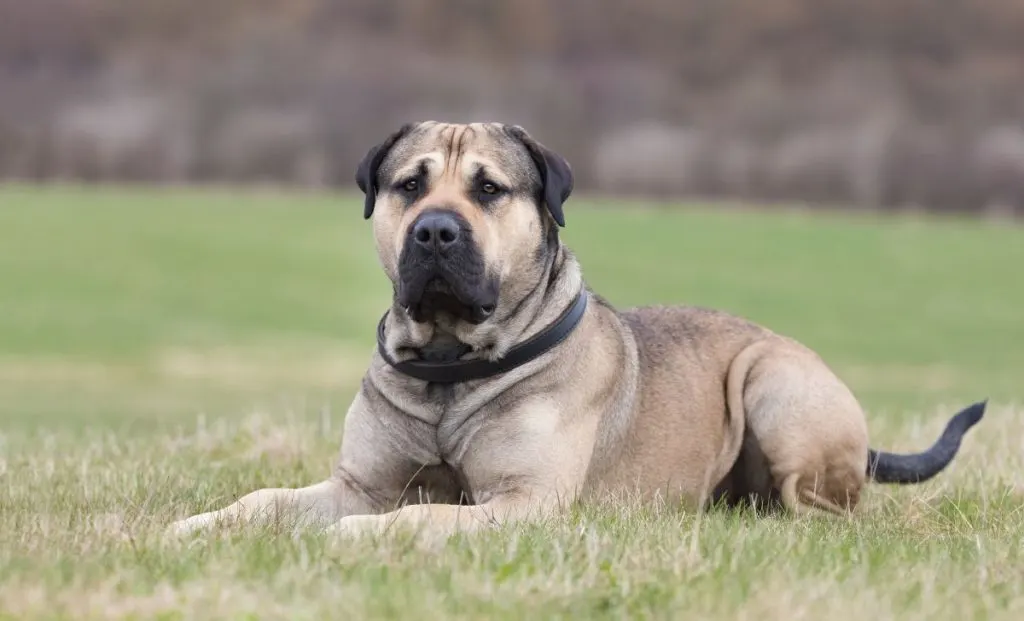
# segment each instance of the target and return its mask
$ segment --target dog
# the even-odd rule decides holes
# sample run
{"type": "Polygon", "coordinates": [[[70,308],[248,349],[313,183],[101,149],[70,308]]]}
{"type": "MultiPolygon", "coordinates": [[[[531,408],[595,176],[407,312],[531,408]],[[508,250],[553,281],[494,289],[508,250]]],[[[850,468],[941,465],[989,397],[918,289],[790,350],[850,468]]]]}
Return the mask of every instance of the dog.
{"type": "Polygon", "coordinates": [[[171,523],[172,534],[194,533],[224,522],[247,523],[290,514],[298,527],[320,527],[335,535],[355,535],[408,527],[450,534],[554,515],[572,503],[627,497],[700,510],[715,502],[772,506],[798,514],[852,515],[868,482],[914,484],[934,477],[954,459],[966,432],[982,418],[987,401],[975,403],[954,416],[932,448],[916,454],[896,454],[870,449],[865,415],[853,394],[816,353],[795,340],[726,312],[692,306],[657,306],[618,310],[586,286],[578,260],[559,238],[574,180],[570,163],[517,126],[498,123],[449,124],[430,121],[404,125],[368,151],[355,173],[381,266],[393,287],[393,303],[377,324],[377,346],[345,419],[338,462],[327,480],[299,489],[260,489],[221,509],[171,523]]]}

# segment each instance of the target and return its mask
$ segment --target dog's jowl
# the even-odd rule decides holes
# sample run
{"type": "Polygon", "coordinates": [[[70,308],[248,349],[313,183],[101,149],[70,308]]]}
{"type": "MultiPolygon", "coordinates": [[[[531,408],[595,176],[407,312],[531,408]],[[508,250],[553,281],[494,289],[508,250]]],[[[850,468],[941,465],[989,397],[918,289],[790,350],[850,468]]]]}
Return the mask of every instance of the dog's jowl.
{"type": "Polygon", "coordinates": [[[370,150],[356,172],[381,267],[393,285],[393,301],[376,327],[379,343],[347,414],[337,466],[324,481],[300,489],[258,489],[223,509],[172,524],[173,533],[192,532],[225,521],[294,518],[298,526],[319,526],[341,535],[411,526],[446,533],[550,515],[577,500],[608,501],[625,498],[703,506],[710,501],[755,502],[794,512],[814,509],[839,515],[853,512],[868,482],[917,483],[938,474],[955,456],[965,433],[983,416],[984,401],[955,414],[937,443],[923,453],[900,455],[870,449],[865,415],[849,389],[814,352],[794,340],[724,312],[680,305],[617,310],[586,286],[580,264],[559,237],[574,179],[570,165],[519,127],[494,123],[460,125],[425,122],[403,126],[370,150]]]}

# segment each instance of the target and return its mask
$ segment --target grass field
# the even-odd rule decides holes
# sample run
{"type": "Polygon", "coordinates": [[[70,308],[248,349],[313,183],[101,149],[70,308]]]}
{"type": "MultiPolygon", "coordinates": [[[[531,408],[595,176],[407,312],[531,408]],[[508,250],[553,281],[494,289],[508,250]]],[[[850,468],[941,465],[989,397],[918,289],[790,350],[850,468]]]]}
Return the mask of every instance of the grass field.
{"type": "Polygon", "coordinates": [[[608,208],[580,197],[568,203],[565,239],[581,257],[589,283],[618,305],[683,302],[720,307],[767,324],[816,348],[853,387],[868,409],[874,445],[899,451],[928,446],[953,411],[980,398],[991,397],[987,418],[968,436],[959,459],[940,478],[915,488],[872,487],[854,521],[755,517],[718,511],[701,517],[668,510],[583,508],[560,520],[440,543],[366,540],[330,547],[315,533],[296,540],[271,533],[232,533],[187,544],[166,544],[157,536],[171,519],[218,507],[259,486],[301,486],[324,478],[337,452],[343,415],[371,352],[375,324],[391,292],[378,267],[356,197],[247,191],[6,187],[0,198],[0,618],[553,618],[564,617],[736,619],[1024,619],[1024,230],[969,222],[693,208],[678,210],[608,208]]]}

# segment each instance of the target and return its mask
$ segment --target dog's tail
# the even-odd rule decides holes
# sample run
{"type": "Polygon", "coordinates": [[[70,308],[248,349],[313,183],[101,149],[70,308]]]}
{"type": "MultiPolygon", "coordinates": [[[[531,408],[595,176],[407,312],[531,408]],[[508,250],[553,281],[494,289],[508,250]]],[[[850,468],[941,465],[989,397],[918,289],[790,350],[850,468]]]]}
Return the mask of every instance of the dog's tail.
{"type": "Polygon", "coordinates": [[[952,460],[959,450],[962,439],[969,429],[982,419],[987,404],[986,400],[971,405],[965,408],[951,419],[939,439],[928,449],[920,453],[908,454],[898,454],[869,449],[869,456],[867,473],[870,479],[879,483],[908,484],[918,483],[928,480],[943,470],[952,460]]]}

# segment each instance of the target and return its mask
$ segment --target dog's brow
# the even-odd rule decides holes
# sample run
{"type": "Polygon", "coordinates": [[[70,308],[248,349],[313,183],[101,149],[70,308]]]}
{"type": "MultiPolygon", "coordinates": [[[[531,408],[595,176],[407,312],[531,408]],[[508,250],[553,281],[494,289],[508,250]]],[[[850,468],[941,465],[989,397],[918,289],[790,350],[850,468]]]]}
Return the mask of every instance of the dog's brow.
{"type": "Polygon", "coordinates": [[[429,174],[432,168],[443,166],[444,157],[438,153],[431,153],[409,162],[407,164],[396,169],[394,176],[398,178],[404,177],[416,173],[429,174]]]}
{"type": "Polygon", "coordinates": [[[479,159],[474,159],[468,170],[468,176],[467,181],[471,182],[485,177],[503,185],[507,186],[511,184],[511,179],[503,172],[501,167],[492,164],[489,160],[479,159]]]}

